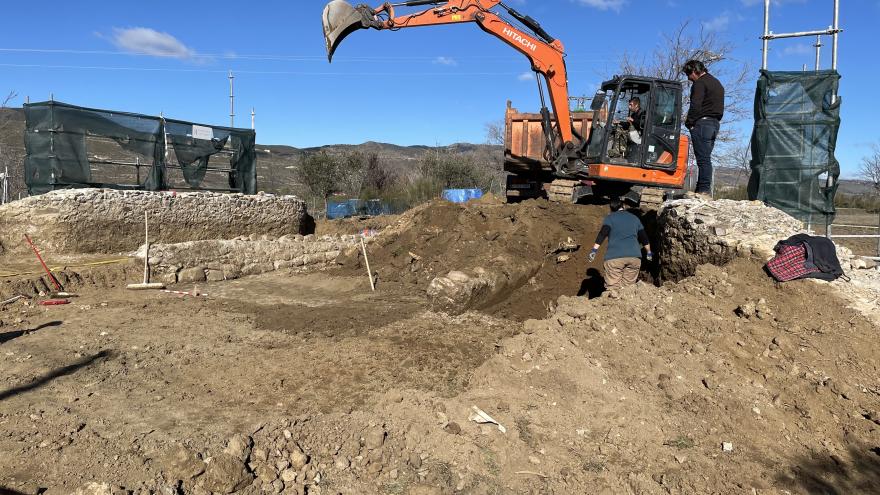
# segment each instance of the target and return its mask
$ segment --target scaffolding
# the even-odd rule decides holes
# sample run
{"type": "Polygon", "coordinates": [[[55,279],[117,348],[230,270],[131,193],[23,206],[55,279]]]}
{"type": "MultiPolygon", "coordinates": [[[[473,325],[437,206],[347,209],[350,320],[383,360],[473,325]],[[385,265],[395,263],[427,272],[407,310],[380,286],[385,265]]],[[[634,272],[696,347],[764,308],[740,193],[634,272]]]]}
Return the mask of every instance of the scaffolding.
{"type": "Polygon", "coordinates": [[[840,121],[839,75],[837,71],[839,26],[839,0],[833,0],[833,24],[826,29],[786,33],[773,33],[770,29],[770,0],[764,0],[764,31],[762,37],[762,66],[755,97],[755,126],[751,138],[752,157],[749,190],[750,199],[756,199],[778,208],[805,222],[809,229],[815,217],[823,218],[826,225],[832,222],[835,214],[834,201],[840,169],[834,154],[840,121]],[[771,40],[816,36],[815,71],[769,71],[768,66],[769,44],[771,40]],[[831,69],[822,70],[820,63],[821,59],[822,36],[832,36],[831,69]]]}

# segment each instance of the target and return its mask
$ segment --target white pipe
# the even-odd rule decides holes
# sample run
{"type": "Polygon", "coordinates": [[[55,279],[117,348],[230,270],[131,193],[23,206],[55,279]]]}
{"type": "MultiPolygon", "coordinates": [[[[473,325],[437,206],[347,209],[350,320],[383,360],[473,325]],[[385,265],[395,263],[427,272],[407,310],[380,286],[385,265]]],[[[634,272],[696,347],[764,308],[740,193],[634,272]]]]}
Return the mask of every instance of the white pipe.
{"type": "Polygon", "coordinates": [[[767,70],[768,53],[769,45],[768,47],[770,33],[769,28],[770,0],[764,0],[764,30],[762,52],[762,70],[767,70]]]}
{"type": "Polygon", "coordinates": [[[822,30],[806,31],[790,33],[769,34],[765,37],[769,40],[772,40],[785,38],[800,37],[812,36],[821,35],[833,35],[836,31],[832,28],[827,28],[829,29],[822,30]]]}
{"type": "Polygon", "coordinates": [[[839,25],[839,0],[834,0],[834,11],[833,24],[832,29],[834,30],[834,34],[832,34],[832,59],[831,63],[832,67],[832,70],[837,70],[838,43],[839,25]]]}

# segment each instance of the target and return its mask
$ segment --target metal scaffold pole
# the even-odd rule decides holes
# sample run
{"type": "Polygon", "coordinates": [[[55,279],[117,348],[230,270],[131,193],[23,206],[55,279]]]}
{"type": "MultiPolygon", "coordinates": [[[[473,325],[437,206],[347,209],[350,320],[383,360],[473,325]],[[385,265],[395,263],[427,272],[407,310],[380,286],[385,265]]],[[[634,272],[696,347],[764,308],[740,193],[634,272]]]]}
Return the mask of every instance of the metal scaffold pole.
{"type": "Polygon", "coordinates": [[[829,34],[832,38],[832,56],[831,65],[833,70],[837,70],[838,40],[838,35],[843,31],[839,27],[839,0],[834,0],[833,5],[833,24],[826,29],[818,30],[775,34],[770,29],[770,14],[771,0],[764,0],[764,32],[761,37],[762,41],[762,69],[767,71],[768,65],[769,41],[777,39],[813,36],[817,37],[816,48],[816,70],[820,69],[820,60],[821,36],[829,34]]]}
{"type": "Polygon", "coordinates": [[[234,127],[234,119],[235,115],[234,110],[234,76],[232,71],[230,70],[228,74],[229,83],[230,91],[230,127],[234,127]]]}
{"type": "Polygon", "coordinates": [[[770,0],[764,0],[764,32],[762,38],[762,70],[766,70],[768,67],[768,56],[770,33],[769,28],[770,0]]]}

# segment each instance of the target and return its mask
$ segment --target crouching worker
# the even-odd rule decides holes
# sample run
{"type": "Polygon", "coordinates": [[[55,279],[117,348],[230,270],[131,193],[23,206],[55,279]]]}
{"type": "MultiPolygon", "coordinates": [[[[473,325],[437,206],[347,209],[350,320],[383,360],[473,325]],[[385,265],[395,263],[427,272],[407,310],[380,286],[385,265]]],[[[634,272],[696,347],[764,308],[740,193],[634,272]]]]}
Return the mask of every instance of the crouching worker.
{"type": "Polygon", "coordinates": [[[625,210],[619,198],[612,198],[610,202],[611,213],[605,217],[602,227],[588,256],[590,264],[594,261],[599,248],[604,240],[608,238],[608,246],[604,256],[604,276],[606,289],[611,290],[620,288],[637,282],[641,266],[641,248],[645,248],[647,261],[652,261],[653,257],[650,246],[648,237],[640,220],[633,214],[625,210]]]}

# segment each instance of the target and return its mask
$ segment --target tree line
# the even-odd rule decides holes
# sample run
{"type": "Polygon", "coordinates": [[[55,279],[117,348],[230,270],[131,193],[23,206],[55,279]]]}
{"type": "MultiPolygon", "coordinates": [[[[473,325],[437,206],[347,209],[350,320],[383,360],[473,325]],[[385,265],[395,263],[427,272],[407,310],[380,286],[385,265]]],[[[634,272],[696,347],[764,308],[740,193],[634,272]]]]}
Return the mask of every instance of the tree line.
{"type": "Polygon", "coordinates": [[[298,183],[307,199],[322,202],[326,211],[330,198],[337,196],[343,199],[377,199],[392,205],[395,209],[402,210],[438,197],[444,189],[465,189],[474,188],[501,194],[504,179],[500,151],[460,151],[449,148],[439,147],[426,151],[411,168],[394,167],[377,152],[354,151],[345,153],[333,153],[323,150],[303,156],[297,165],[295,175],[298,183]]]}

